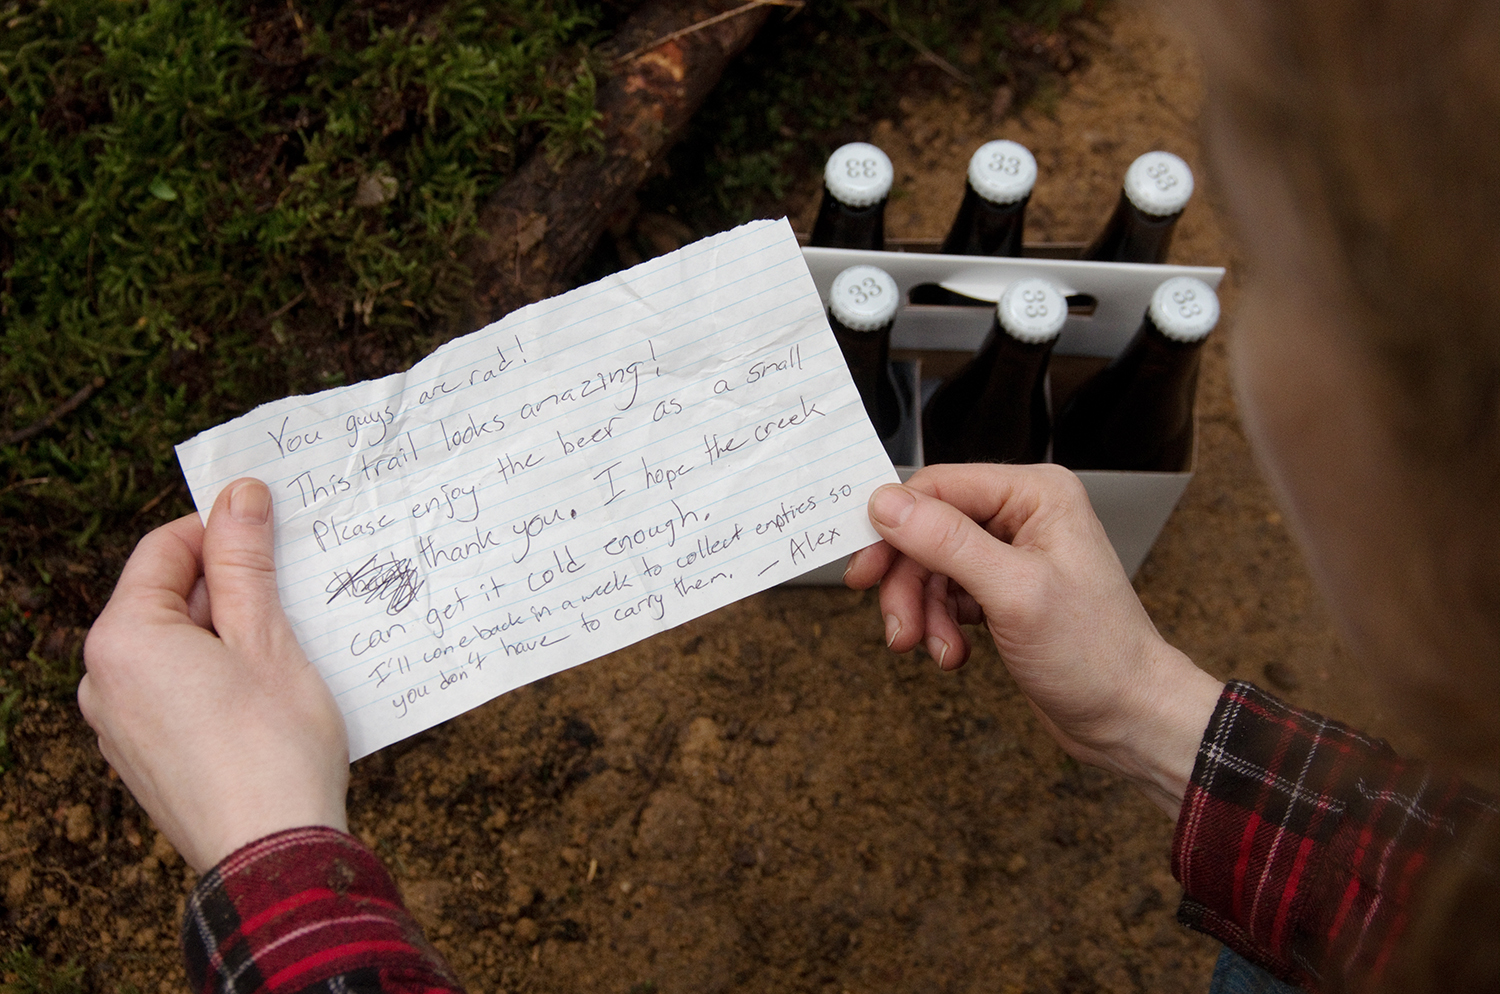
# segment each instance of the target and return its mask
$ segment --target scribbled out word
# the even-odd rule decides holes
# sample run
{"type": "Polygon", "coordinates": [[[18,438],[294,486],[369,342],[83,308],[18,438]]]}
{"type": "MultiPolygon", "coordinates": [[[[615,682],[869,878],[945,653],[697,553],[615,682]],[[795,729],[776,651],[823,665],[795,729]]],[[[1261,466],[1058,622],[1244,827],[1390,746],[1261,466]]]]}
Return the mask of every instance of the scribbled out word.
{"type": "Polygon", "coordinates": [[[337,571],[324,589],[330,595],[327,603],[331,604],[342,595],[361,600],[368,604],[378,601],[385,603],[385,613],[393,616],[398,614],[412,603],[425,582],[410,558],[397,559],[392,555],[388,562],[380,563],[374,555],[356,570],[337,571]]]}

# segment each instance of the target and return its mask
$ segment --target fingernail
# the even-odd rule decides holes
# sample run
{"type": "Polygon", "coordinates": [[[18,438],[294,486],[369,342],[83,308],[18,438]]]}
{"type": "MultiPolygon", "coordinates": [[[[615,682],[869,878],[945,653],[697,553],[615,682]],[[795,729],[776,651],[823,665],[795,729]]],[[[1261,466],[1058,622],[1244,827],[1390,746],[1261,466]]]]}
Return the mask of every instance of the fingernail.
{"type": "Polygon", "coordinates": [[[887,614],[884,618],[887,645],[890,649],[901,630],[901,623],[898,617],[893,614],[887,614]]]}
{"type": "Polygon", "coordinates": [[[934,636],[928,639],[927,644],[927,649],[930,655],[938,662],[940,669],[943,668],[946,655],[949,650],[948,644],[944,641],[934,636]]]}
{"type": "Polygon", "coordinates": [[[887,527],[898,527],[906,520],[915,504],[915,498],[905,487],[895,484],[888,484],[878,489],[872,496],[869,503],[869,514],[874,521],[887,527]]]}
{"type": "Polygon", "coordinates": [[[271,499],[268,488],[258,480],[245,480],[236,484],[230,494],[229,507],[231,516],[238,521],[255,524],[265,524],[269,518],[271,507],[271,499]]]}

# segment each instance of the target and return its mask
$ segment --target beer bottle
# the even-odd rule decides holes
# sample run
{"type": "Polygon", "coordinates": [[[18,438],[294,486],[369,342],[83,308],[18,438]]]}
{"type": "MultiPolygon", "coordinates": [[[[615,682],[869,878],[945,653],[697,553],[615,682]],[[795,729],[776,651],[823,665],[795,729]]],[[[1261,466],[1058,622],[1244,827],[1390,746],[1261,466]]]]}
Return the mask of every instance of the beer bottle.
{"type": "Polygon", "coordinates": [[[1054,460],[1073,469],[1093,469],[1182,472],[1187,466],[1191,453],[1193,407],[1202,342],[1217,323],[1220,308],[1215,292],[1200,279],[1177,276],[1162,283],[1153,293],[1144,321],[1124,352],[1078,390],[1059,416],[1054,442],[1054,460]]]}
{"type": "Polygon", "coordinates": [[[968,168],[965,193],[953,225],[941,248],[943,254],[1015,257],[1021,256],[1025,209],[1037,177],[1037,164],[1032,154],[1024,145],[1008,140],[995,140],[982,145],[971,157],[968,168]]]}
{"type": "Polygon", "coordinates": [[[866,264],[845,269],[835,277],[829,295],[829,319],[833,331],[877,436],[884,442],[895,435],[900,426],[902,413],[889,362],[889,343],[899,301],[899,291],[895,280],[882,269],[866,264]]]}
{"type": "Polygon", "coordinates": [[[1120,198],[1111,216],[1099,236],[1082,254],[1084,260],[1112,262],[1162,263],[1166,260],[1174,227],[1193,191],[1193,177],[1190,169],[1182,159],[1168,152],[1154,151],[1138,157],[1127,170],[1120,198]]]}
{"type": "Polygon", "coordinates": [[[869,143],[857,142],[843,145],[830,156],[825,167],[823,196],[810,239],[811,246],[853,249],[884,250],[884,210],[893,182],[894,172],[891,162],[882,150],[869,143]]]}
{"type": "MultiPolygon", "coordinates": [[[[964,196],[953,224],[939,251],[945,254],[1017,257],[1022,254],[1025,209],[1037,176],[1036,160],[1025,146],[1007,139],[985,143],[972,155],[969,163],[964,196]]],[[[912,289],[911,303],[990,307],[989,302],[948,290],[936,284],[922,284],[912,289]]]]}
{"type": "Polygon", "coordinates": [[[924,461],[928,463],[984,461],[1030,463],[1044,460],[1051,428],[1044,385],[1050,354],[1067,318],[1067,304],[1061,292],[1048,280],[1032,277],[1013,282],[1001,295],[988,338],[979,353],[950,380],[941,385],[924,409],[924,461]]]}

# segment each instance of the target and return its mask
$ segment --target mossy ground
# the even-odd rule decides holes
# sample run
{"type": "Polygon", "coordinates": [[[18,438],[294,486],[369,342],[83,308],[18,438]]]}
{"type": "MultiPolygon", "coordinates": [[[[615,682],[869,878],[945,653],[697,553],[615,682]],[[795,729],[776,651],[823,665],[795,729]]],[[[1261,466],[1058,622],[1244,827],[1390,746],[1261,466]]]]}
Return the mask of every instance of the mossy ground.
{"type": "Polygon", "coordinates": [[[0,994],[83,994],[83,968],[71,963],[60,966],[50,965],[27,946],[19,946],[0,955],[0,994]]]}
{"type": "Polygon", "coordinates": [[[585,153],[596,144],[592,43],[602,37],[610,12],[589,3],[470,0],[284,4],[173,0],[56,0],[8,4],[0,14],[0,174],[0,349],[0,532],[4,657],[0,662],[0,714],[12,688],[67,693],[76,679],[80,632],[107,595],[120,559],[145,527],[187,509],[172,445],[263,400],[402,367],[449,334],[469,284],[457,250],[475,228],[475,206],[536,149],[558,156],[585,153]]]}
{"type": "MultiPolygon", "coordinates": [[[[81,672],[81,642],[135,541],[148,529],[191,509],[171,446],[264,400],[398,370],[455,333],[472,277],[459,262],[479,206],[529,154],[590,155],[597,143],[594,87],[607,65],[594,53],[633,5],[629,0],[248,0],[0,0],[0,399],[0,771],[11,762],[10,731],[29,708],[68,704],[81,672]]],[[[860,136],[905,93],[959,86],[981,101],[1003,84],[1023,99],[1066,65],[1037,42],[1088,0],[1026,0],[1005,5],[963,0],[813,0],[798,10],[780,12],[726,78],[640,202],[702,234],[772,210],[840,142],[860,136]]],[[[4,970],[28,991],[57,983],[18,969],[30,955],[13,946],[4,970]]],[[[591,266],[619,264],[606,248],[591,266]]]]}
{"type": "MultiPolygon", "coordinates": [[[[631,6],[628,0],[313,0],[305,2],[194,0],[11,0],[0,11],[0,319],[0,759],[19,691],[66,696],[78,678],[82,633],[107,596],[122,558],[145,529],[189,509],[171,446],[264,400],[401,369],[454,333],[470,281],[459,251],[476,226],[476,208],[528,154],[587,155],[596,147],[596,47],[631,6]]],[[[1024,98],[1060,66],[1036,40],[1088,1],[816,0],[774,18],[730,72],[641,200],[703,234],[767,212],[839,142],[858,136],[904,92],[958,83],[978,94],[1008,83],[1024,98]]],[[[589,277],[621,263],[607,250],[591,263],[589,277]]]]}

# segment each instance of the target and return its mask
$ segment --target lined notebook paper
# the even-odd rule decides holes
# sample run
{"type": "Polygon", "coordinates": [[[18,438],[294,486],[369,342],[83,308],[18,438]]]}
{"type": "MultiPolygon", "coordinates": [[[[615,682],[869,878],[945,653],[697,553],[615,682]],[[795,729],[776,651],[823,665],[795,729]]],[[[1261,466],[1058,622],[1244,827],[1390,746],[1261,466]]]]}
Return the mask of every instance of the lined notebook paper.
{"type": "Polygon", "coordinates": [[[196,504],[205,515],[222,487],[245,475],[263,479],[274,494],[279,591],[300,642],[327,681],[344,714],[355,759],[532,681],[593,659],[851,553],[877,540],[864,511],[870,492],[897,477],[865,414],[792,231],[785,219],[748,224],[518,312],[442,347],[403,374],[267,404],[176,447],[196,504]]]}

